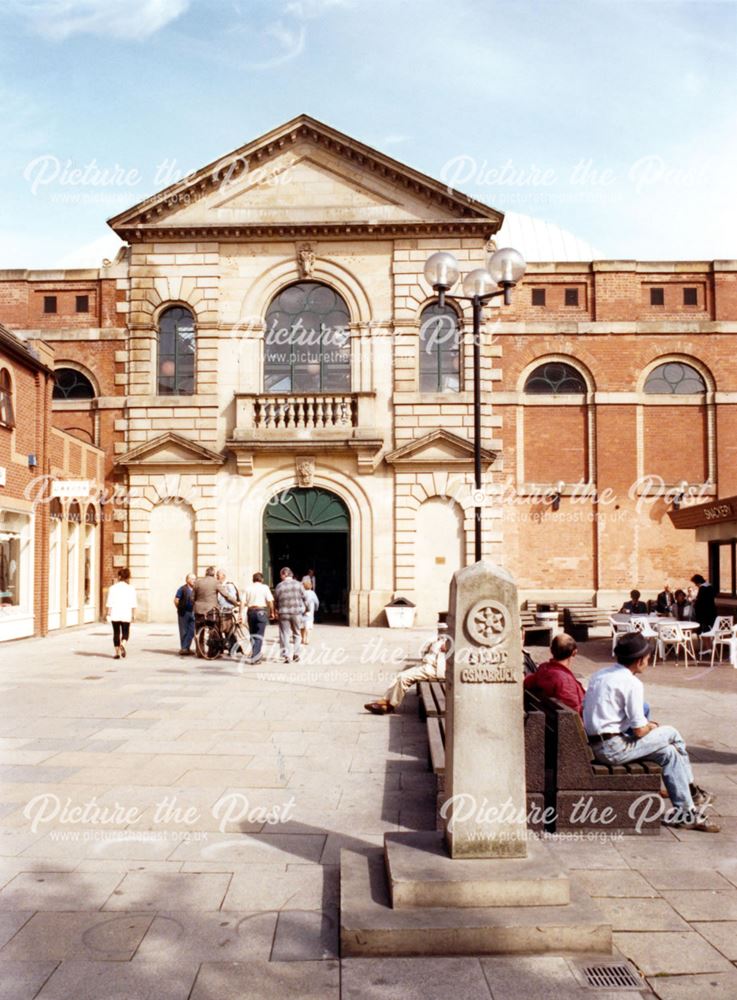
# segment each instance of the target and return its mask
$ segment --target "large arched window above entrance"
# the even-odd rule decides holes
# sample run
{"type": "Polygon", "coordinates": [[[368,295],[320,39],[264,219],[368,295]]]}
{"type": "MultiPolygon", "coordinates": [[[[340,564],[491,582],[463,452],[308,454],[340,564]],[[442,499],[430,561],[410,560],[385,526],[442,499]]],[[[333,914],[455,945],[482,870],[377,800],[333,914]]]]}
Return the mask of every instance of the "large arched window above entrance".
{"type": "Polygon", "coordinates": [[[69,367],[61,367],[54,370],[54,385],[52,395],[52,400],[89,400],[94,398],[96,394],[92,383],[88,377],[76,369],[69,367]]]}
{"type": "Polygon", "coordinates": [[[160,316],[158,336],[158,375],[157,394],[162,395],[192,395],[195,390],[195,358],[196,332],[194,316],[186,307],[174,306],[165,310],[160,316]]]}
{"type": "Polygon", "coordinates": [[[569,363],[558,361],[549,361],[535,368],[527,378],[524,388],[524,393],[537,395],[586,394],[587,390],[586,383],[581,373],[569,363]]]}
{"type": "Polygon", "coordinates": [[[421,315],[419,345],[419,375],[421,392],[456,392],[460,390],[460,342],[458,316],[454,309],[447,304],[442,307],[436,302],[426,306],[421,315]]]}
{"type": "Polygon", "coordinates": [[[264,391],[275,393],[349,392],[351,387],[350,368],[350,315],[347,305],[340,295],[328,286],[317,282],[303,281],[284,288],[272,301],[266,314],[264,361],[264,391]]]}
{"type": "Polygon", "coordinates": [[[644,393],[651,394],[697,395],[706,393],[707,388],[703,375],[692,366],[686,363],[675,361],[669,361],[654,368],[648,375],[644,385],[644,393]]]}

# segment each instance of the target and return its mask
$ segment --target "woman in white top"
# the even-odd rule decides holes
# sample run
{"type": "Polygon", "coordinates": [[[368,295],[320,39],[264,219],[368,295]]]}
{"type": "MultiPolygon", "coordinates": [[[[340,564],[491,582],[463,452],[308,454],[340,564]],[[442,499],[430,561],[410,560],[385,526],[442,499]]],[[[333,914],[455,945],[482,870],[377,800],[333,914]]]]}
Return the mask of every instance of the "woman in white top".
{"type": "Polygon", "coordinates": [[[302,581],[302,585],[305,592],[305,601],[307,610],[302,619],[301,632],[302,645],[308,645],[312,629],[314,626],[314,616],[316,611],[319,607],[319,600],[313,589],[312,581],[309,576],[305,576],[302,581]]]}
{"type": "Polygon", "coordinates": [[[126,656],[126,644],[129,638],[130,626],[136,606],[136,590],[129,582],[130,578],[130,572],[128,568],[118,570],[118,581],[109,588],[107,599],[108,620],[112,622],[115,653],[115,659],[126,656]]]}

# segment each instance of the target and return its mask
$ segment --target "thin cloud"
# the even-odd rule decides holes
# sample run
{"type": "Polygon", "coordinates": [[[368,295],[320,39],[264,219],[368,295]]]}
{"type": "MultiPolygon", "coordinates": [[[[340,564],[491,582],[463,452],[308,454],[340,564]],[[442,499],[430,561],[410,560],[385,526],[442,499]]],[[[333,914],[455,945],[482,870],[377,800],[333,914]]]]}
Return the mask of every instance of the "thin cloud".
{"type": "Polygon", "coordinates": [[[52,41],[63,41],[76,34],[90,34],[134,41],[146,39],[177,18],[187,10],[191,0],[11,0],[5,7],[24,20],[33,31],[52,41]]]}

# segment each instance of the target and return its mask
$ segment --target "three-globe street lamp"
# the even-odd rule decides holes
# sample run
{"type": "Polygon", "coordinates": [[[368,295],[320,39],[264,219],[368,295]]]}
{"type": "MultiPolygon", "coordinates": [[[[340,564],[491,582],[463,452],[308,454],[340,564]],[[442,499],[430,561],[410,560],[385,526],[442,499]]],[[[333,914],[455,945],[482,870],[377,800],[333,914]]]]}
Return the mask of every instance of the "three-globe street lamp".
{"type": "MultiPolygon", "coordinates": [[[[505,306],[511,303],[511,290],[525,273],[526,264],[519,252],[511,248],[503,248],[496,251],[489,257],[485,268],[474,269],[465,276],[462,283],[464,295],[456,295],[452,298],[471,302],[473,311],[473,401],[474,423],[474,471],[475,559],[478,563],[482,558],[481,525],[482,506],[481,449],[481,391],[480,368],[480,332],[482,307],[494,298],[502,296],[505,306]]],[[[444,308],[446,294],[451,292],[459,277],[459,269],[457,259],[449,252],[438,252],[431,255],[425,263],[424,272],[425,278],[438,295],[439,308],[444,308]]]]}

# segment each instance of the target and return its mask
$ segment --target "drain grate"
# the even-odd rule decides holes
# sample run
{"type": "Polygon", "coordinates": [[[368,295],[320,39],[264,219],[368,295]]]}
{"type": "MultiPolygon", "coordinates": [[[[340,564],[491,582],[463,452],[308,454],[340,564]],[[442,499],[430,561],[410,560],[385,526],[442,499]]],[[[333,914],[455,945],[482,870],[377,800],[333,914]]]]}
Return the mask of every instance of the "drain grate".
{"type": "Polygon", "coordinates": [[[582,970],[588,985],[593,988],[620,989],[641,989],[642,981],[630,964],[599,964],[590,966],[584,966],[582,970]]]}

